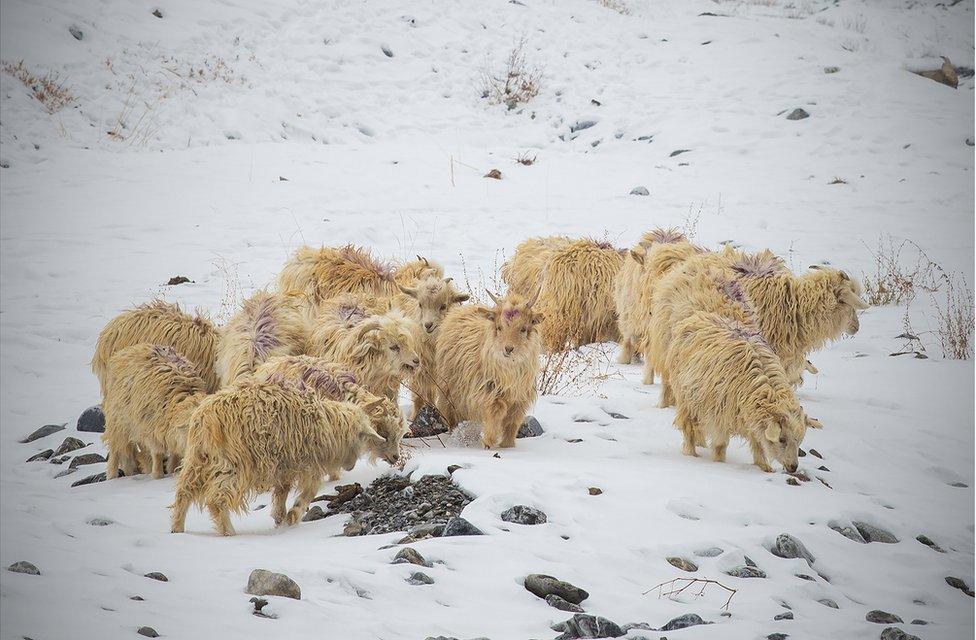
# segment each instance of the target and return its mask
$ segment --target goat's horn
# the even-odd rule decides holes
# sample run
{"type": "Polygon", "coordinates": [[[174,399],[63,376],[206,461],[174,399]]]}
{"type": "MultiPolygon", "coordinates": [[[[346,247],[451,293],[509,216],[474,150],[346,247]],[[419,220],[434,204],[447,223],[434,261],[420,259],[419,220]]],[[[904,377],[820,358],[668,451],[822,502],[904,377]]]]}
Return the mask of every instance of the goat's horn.
{"type": "Polygon", "coordinates": [[[498,305],[502,304],[502,300],[490,291],[491,290],[486,289],[486,292],[492,301],[497,305],[498,305]]]}

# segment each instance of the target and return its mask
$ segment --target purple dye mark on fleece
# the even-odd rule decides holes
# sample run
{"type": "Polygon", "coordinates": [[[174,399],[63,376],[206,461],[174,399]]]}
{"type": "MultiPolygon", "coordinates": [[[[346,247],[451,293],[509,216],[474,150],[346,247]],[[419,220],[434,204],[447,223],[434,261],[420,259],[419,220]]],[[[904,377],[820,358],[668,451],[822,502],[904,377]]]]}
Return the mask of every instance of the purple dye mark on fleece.
{"type": "Polygon", "coordinates": [[[258,359],[264,359],[270,354],[271,350],[277,347],[281,344],[275,333],[276,323],[274,316],[274,305],[272,299],[266,299],[261,302],[254,316],[253,326],[254,330],[254,339],[252,345],[254,356],[258,359]]]}
{"type": "Polygon", "coordinates": [[[368,271],[373,273],[382,280],[393,281],[393,268],[390,264],[382,262],[373,257],[367,250],[358,248],[352,245],[347,245],[339,252],[342,258],[359,266],[368,271]]]}
{"type": "Polygon", "coordinates": [[[652,243],[669,244],[675,243],[686,240],[686,236],[675,227],[665,228],[659,228],[652,231],[650,235],[652,243]]]}
{"type": "Polygon", "coordinates": [[[506,321],[510,322],[520,314],[519,309],[507,309],[503,312],[503,316],[506,321]]]}

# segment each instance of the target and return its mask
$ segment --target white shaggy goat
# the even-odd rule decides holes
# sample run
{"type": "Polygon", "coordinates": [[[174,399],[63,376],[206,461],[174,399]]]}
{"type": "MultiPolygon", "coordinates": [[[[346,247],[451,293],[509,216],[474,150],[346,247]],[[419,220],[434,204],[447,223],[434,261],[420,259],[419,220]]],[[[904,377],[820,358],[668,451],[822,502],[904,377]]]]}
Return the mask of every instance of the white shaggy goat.
{"type": "Polygon", "coordinates": [[[91,363],[92,370],[99,380],[103,396],[105,391],[106,371],[110,357],[119,350],[136,344],[147,343],[173,347],[196,367],[211,392],[217,389],[218,381],[215,366],[217,344],[219,339],[218,331],[209,320],[199,315],[192,316],[182,311],[178,305],[157,300],[123,312],[111,320],[100,333],[91,363]]]}
{"type": "Polygon", "coordinates": [[[649,313],[651,296],[655,285],[662,276],[676,264],[691,255],[695,255],[701,249],[689,243],[684,235],[674,228],[658,229],[643,234],[638,244],[630,250],[614,280],[613,293],[620,339],[620,353],[617,361],[622,364],[630,364],[636,355],[643,355],[647,322],[644,317],[649,313]]]}
{"type": "Polygon", "coordinates": [[[234,535],[229,513],[247,511],[249,498],[266,491],[273,491],[271,514],[276,524],[294,525],[304,513],[320,485],[323,476],[336,468],[352,469],[362,453],[368,450],[380,451],[386,441],[371,427],[369,417],[361,408],[351,403],[326,400],[316,393],[285,384],[245,379],[207,398],[193,414],[188,434],[186,453],[177,482],[175,500],[172,509],[172,533],[184,532],[186,513],[192,503],[207,508],[219,535],[234,535]],[[292,486],[297,486],[299,495],[287,513],[285,502],[292,486]]]}
{"type": "Polygon", "coordinates": [[[165,472],[172,472],[184,452],[190,416],[207,396],[206,384],[192,364],[172,347],[141,343],[119,350],[108,361],[103,405],[105,428],[102,438],[108,449],[107,478],[117,478],[120,467],[127,477],[137,472],[139,453],[152,455],[152,477],[161,478],[165,472]]]}
{"type": "Polygon", "coordinates": [[[329,343],[312,342],[310,354],[347,367],[356,377],[360,384],[372,393],[384,396],[395,402],[401,381],[416,371],[421,363],[417,350],[417,337],[420,332],[416,322],[408,318],[399,310],[393,309],[385,313],[366,317],[341,332],[337,339],[329,343]]]}
{"type": "MultiPolygon", "coordinates": [[[[380,452],[381,457],[392,465],[397,462],[401,440],[407,428],[397,405],[388,398],[375,395],[358,384],[355,375],[346,367],[314,356],[298,355],[271,358],[255,370],[254,376],[256,380],[290,384],[304,390],[312,391],[329,400],[353,403],[363,409],[369,417],[372,426],[385,440],[380,452]]],[[[339,476],[336,468],[333,480],[339,476]]]]}
{"type": "Polygon", "coordinates": [[[764,471],[772,471],[767,458],[777,459],[790,473],[796,471],[799,445],[805,435],[806,421],[779,360],[756,328],[714,313],[696,312],[675,324],[667,365],[676,402],[675,424],[683,433],[683,453],[697,456],[695,445],[708,443],[712,447],[715,461],[725,462],[727,444],[732,436],[742,437],[750,443],[755,464],[764,471]]]}
{"type": "Polygon", "coordinates": [[[313,319],[309,342],[309,353],[320,353],[333,349],[342,338],[359,323],[371,316],[383,314],[391,309],[392,302],[391,298],[378,298],[370,294],[360,293],[342,293],[320,304],[318,313],[313,319]]]}
{"type": "MultiPolygon", "coordinates": [[[[859,328],[857,311],[868,307],[860,297],[860,286],[842,271],[829,268],[817,268],[801,276],[795,276],[771,253],[765,251],[753,256],[732,252],[704,255],[689,259],[662,279],[651,301],[650,359],[657,364],[666,360],[673,326],[695,311],[714,311],[733,317],[734,298],[743,295],[754,309],[757,327],[781,361],[790,383],[798,386],[802,380],[802,371],[807,368],[806,354],[845,333],[854,334],[859,328]],[[741,294],[720,286],[721,281],[739,282],[741,294]]],[[[672,404],[667,371],[661,370],[662,382],[661,407],[672,404]]]]}
{"type": "Polygon", "coordinates": [[[225,386],[254,371],[256,367],[272,356],[302,354],[308,349],[309,331],[308,320],[300,301],[297,297],[263,291],[258,291],[242,304],[242,308],[220,330],[217,358],[217,370],[221,385],[225,386]]]}
{"type": "Polygon", "coordinates": [[[572,243],[573,239],[566,236],[551,236],[530,238],[523,241],[517,246],[514,255],[501,267],[501,276],[509,291],[528,298],[537,296],[542,283],[542,277],[546,266],[555,250],[565,247],[572,243]]]}
{"type": "Polygon", "coordinates": [[[486,448],[514,446],[517,432],[528,410],[537,398],[536,381],[539,372],[540,340],[536,327],[542,318],[533,310],[534,300],[509,292],[502,300],[489,293],[496,306],[492,308],[476,305],[453,308],[444,320],[436,342],[435,365],[440,385],[437,407],[451,429],[464,419],[482,424],[482,441],[486,448]]]}

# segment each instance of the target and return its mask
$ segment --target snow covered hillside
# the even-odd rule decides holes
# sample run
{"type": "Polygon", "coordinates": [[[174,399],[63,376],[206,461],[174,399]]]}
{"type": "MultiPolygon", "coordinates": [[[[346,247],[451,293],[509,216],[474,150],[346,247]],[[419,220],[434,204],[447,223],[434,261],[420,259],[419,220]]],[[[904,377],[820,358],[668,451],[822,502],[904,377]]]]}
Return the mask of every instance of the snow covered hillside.
{"type": "MultiPolygon", "coordinates": [[[[360,243],[391,259],[435,257],[462,286],[500,288],[496,271],[521,239],[534,235],[588,235],[628,247],[651,227],[679,226],[709,248],[729,241],[750,251],[770,247],[796,271],[824,262],[873,278],[879,246],[911,240],[959,284],[974,281],[973,0],[712,0],[258,1],[1,0],[0,13],[0,565],[33,562],[41,575],[0,570],[1,638],[133,638],[144,625],[164,637],[419,639],[438,636],[506,640],[557,637],[551,625],[571,618],[522,587],[527,574],[549,574],[587,590],[582,608],[619,624],[642,622],[655,629],[692,612],[713,624],[663,631],[630,628],[626,638],[753,640],[766,637],[876,639],[890,626],[926,640],[973,637],[973,598],[946,580],[974,585],[974,438],[972,362],[946,358],[939,339],[946,289],[863,312],[859,333],[811,356],[820,373],[808,376],[798,398],[825,428],[808,431],[799,468],[810,481],[754,468],[746,443],[733,441],[727,464],[683,456],[671,409],[656,409],[659,386],[641,386],[639,365],[604,364],[600,379],[540,400],[532,412],[546,432],[501,452],[417,442],[403,474],[447,474],[474,499],[461,514],[486,535],[433,538],[412,544],[433,566],[390,564],[403,533],[345,537],[343,515],[276,530],[260,496],[231,539],[216,537],[206,515],[191,510],[185,535],[168,533],[174,480],[141,476],[71,487],[106,466],[24,461],[72,436],[90,444],[69,456],[105,452],[97,433],[75,432],[78,415],[100,399],[89,364],[99,330],[121,310],[159,296],[224,321],[254,289],[269,285],[288,256],[300,245],[360,243]],[[520,42],[527,70],[541,72],[537,95],[511,109],[481,96],[520,42]],[[255,616],[244,585],[256,568],[288,574],[301,588],[301,600],[269,597],[272,619],[255,616]],[[664,598],[654,586],[679,577],[711,579],[737,590],[732,598],[716,584],[664,598]],[[514,504],[536,507],[548,516],[544,525],[512,524],[499,515],[514,504]],[[815,560],[782,558],[770,552],[781,533],[799,539],[815,560]],[[940,68],[945,55],[960,71],[955,89],[912,72],[940,68]],[[855,522],[885,531],[898,542],[859,541],[855,522]],[[18,441],[49,422],[68,428],[27,444],[18,441]],[[897,615],[904,623],[868,621],[874,609],[897,615]],[[752,561],[766,577],[731,577],[752,561]],[[669,557],[692,562],[694,573],[670,564],[669,557]],[[420,569],[433,584],[407,582],[420,569]]],[[[368,483],[392,470],[363,461],[336,484],[368,483]]],[[[909,271],[919,258],[915,245],[905,245],[900,260],[909,271]]]]}

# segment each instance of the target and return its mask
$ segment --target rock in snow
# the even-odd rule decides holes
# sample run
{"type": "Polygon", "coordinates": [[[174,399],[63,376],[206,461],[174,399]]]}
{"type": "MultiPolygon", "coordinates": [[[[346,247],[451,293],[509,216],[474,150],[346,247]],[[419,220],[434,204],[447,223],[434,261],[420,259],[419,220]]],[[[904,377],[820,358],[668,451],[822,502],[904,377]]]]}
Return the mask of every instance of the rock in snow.
{"type": "Polygon", "coordinates": [[[18,561],[8,566],[6,570],[16,573],[22,573],[30,575],[40,575],[39,569],[32,563],[25,561],[18,561]]]}
{"type": "Polygon", "coordinates": [[[556,595],[573,604],[578,605],[590,595],[584,590],[570,583],[545,574],[530,574],[524,580],[523,584],[528,591],[539,597],[544,599],[549,595],[556,595]]]}
{"type": "Polygon", "coordinates": [[[623,630],[615,623],[609,619],[588,614],[576,614],[571,619],[551,625],[552,630],[562,632],[555,640],[591,639],[600,638],[616,638],[624,635],[623,630]]]}
{"type": "Polygon", "coordinates": [[[523,505],[516,505],[502,512],[501,517],[503,521],[527,525],[532,525],[547,523],[547,517],[545,513],[538,509],[523,505]]]}
{"type": "Polygon", "coordinates": [[[301,600],[301,590],[298,584],[285,574],[277,573],[261,569],[255,569],[250,573],[244,593],[257,596],[265,596],[269,595],[286,597],[301,600]]]}
{"type": "Polygon", "coordinates": [[[81,432],[104,432],[105,426],[105,418],[101,408],[98,404],[85,410],[78,419],[76,429],[81,432]]]}
{"type": "Polygon", "coordinates": [[[64,429],[67,425],[63,424],[58,425],[54,424],[48,424],[39,428],[19,441],[22,443],[29,443],[64,429]]]}

